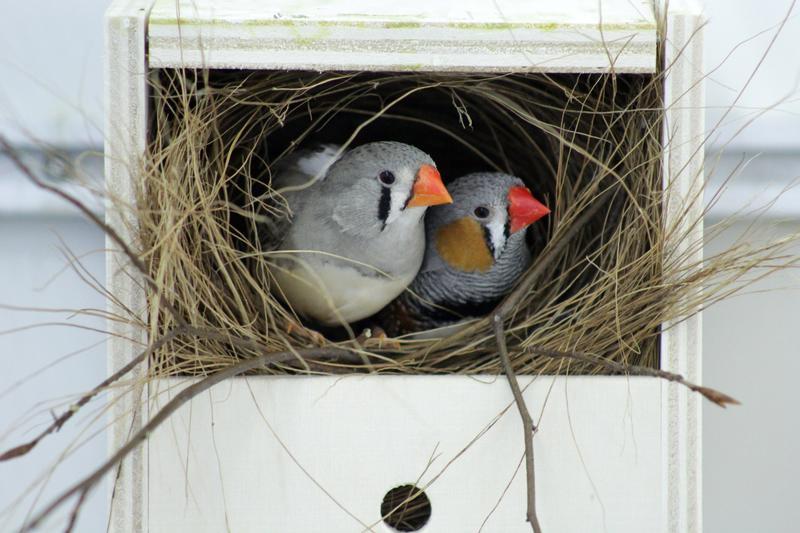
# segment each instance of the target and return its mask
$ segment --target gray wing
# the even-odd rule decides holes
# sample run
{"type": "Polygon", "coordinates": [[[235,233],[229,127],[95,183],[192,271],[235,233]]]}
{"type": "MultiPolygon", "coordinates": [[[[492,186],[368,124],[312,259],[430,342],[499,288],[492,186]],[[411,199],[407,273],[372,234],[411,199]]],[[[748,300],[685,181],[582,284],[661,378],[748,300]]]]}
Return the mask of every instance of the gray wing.
{"type": "Polygon", "coordinates": [[[329,167],[338,159],[340,147],[332,144],[321,144],[312,148],[298,150],[276,163],[273,168],[272,190],[280,194],[280,196],[275,195],[267,199],[271,213],[267,214],[266,220],[261,224],[259,239],[263,250],[279,249],[288,232],[292,222],[289,212],[296,212],[302,209],[315,185],[325,179],[329,167]]]}
{"type": "Polygon", "coordinates": [[[272,188],[283,194],[286,190],[303,189],[325,179],[328,169],[339,157],[340,146],[332,144],[321,144],[311,148],[297,150],[274,164],[273,173],[272,188]]]}

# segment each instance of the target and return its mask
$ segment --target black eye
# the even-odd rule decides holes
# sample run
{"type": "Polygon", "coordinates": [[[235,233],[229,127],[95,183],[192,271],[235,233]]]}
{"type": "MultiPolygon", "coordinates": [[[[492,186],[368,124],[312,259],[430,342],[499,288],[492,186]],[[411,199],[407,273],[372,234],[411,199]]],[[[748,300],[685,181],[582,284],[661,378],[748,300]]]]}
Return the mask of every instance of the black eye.
{"type": "Polygon", "coordinates": [[[488,217],[490,213],[490,211],[487,207],[483,206],[480,206],[475,208],[474,213],[477,218],[484,219],[488,217]]]}
{"type": "Polygon", "coordinates": [[[392,185],[396,179],[394,174],[390,171],[382,171],[379,175],[379,180],[385,185],[392,185]]]}

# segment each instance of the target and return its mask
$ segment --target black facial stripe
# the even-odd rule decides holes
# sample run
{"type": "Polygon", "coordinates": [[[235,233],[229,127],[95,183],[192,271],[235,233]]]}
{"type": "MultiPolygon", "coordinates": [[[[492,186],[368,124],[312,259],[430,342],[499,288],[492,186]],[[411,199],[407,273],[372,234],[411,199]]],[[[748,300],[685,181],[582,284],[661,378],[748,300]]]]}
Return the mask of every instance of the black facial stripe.
{"type": "Polygon", "coordinates": [[[487,226],[483,226],[484,239],[485,239],[488,248],[489,248],[490,253],[494,258],[495,251],[495,247],[492,238],[491,232],[487,226]]]}
{"type": "Polygon", "coordinates": [[[510,236],[510,217],[506,217],[506,221],[504,227],[504,235],[505,241],[509,241],[508,240],[510,236]]]}
{"type": "Polygon", "coordinates": [[[378,213],[378,217],[382,224],[381,231],[385,228],[388,217],[390,213],[391,203],[391,189],[387,187],[381,187],[381,195],[379,200],[378,213]]]}

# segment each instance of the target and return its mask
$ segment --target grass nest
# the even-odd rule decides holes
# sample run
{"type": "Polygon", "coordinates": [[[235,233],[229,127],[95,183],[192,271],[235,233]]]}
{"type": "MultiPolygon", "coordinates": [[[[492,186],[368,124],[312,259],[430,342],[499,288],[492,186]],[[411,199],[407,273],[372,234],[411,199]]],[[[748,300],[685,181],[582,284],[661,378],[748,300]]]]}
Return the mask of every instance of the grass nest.
{"type": "Polygon", "coordinates": [[[288,351],[332,345],[359,355],[356,363],[290,361],[259,370],[266,373],[312,372],[501,373],[490,319],[478,319],[451,337],[424,340],[364,338],[357,326],[348,331],[320,331],[308,326],[273,295],[270,256],[253,236],[263,230],[265,217],[275,216],[270,167],[296,149],[319,141],[353,146],[375,140],[395,140],[415,145],[433,157],[445,181],[469,172],[490,169],[518,175],[553,212],[529,230],[535,279],[520,288],[506,328],[509,353],[516,370],[523,373],[603,373],[605,364],[537,356],[532,347],[589,353],[616,362],[658,367],[661,328],[698,311],[753,265],[742,251],[733,251],[701,264],[689,261],[699,243],[671,247],[690,235],[682,221],[689,211],[665,218],[662,166],[663,108],[661,78],[651,75],[559,75],[525,74],[503,75],[399,73],[196,71],[160,70],[152,77],[151,136],[137,186],[138,247],[154,284],[146,286],[149,306],[147,326],[152,339],[181,322],[219,335],[170,340],[157,350],[155,369],[164,374],[206,374],[267,351],[288,351]],[[228,342],[229,335],[250,340],[250,344],[228,342]]]}

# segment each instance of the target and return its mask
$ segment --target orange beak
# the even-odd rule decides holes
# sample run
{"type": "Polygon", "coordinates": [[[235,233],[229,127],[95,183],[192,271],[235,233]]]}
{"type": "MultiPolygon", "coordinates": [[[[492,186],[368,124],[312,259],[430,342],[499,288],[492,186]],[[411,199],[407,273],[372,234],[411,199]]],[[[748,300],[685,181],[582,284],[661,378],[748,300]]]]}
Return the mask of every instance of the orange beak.
{"type": "Polygon", "coordinates": [[[535,199],[527,187],[517,186],[510,188],[508,195],[509,206],[508,210],[511,221],[510,230],[513,233],[523,229],[551,212],[545,205],[535,199]]]}
{"type": "Polygon", "coordinates": [[[452,199],[444,185],[437,169],[431,165],[423,163],[418,172],[412,190],[412,195],[407,204],[407,207],[421,207],[452,203],[452,199]]]}

